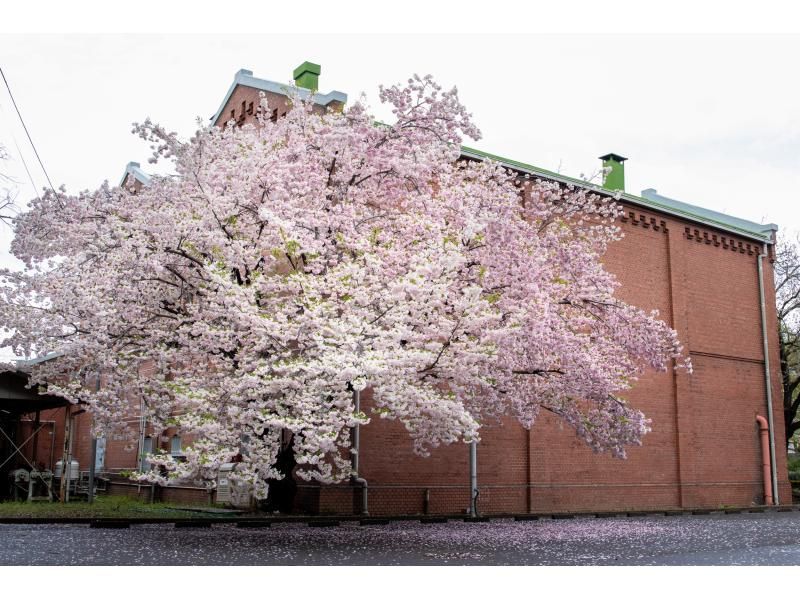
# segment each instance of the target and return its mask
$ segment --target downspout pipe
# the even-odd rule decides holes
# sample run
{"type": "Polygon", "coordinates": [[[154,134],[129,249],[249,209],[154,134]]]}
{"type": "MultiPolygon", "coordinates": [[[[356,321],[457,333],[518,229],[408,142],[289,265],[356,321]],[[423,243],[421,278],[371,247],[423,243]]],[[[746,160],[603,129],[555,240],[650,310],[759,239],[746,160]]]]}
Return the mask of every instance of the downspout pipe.
{"type": "Polygon", "coordinates": [[[145,411],[144,399],[140,397],[139,435],[138,444],[138,449],[139,453],[137,461],[137,468],[139,472],[144,472],[146,463],[145,464],[144,443],[146,433],[147,417],[145,411]]]}
{"type": "Polygon", "coordinates": [[[469,462],[470,472],[470,504],[469,511],[470,517],[475,518],[479,517],[478,513],[477,504],[479,493],[477,479],[477,440],[472,440],[470,444],[469,462]]]}
{"type": "MultiPolygon", "coordinates": [[[[362,501],[361,516],[369,516],[368,505],[368,481],[359,475],[360,441],[360,423],[353,428],[352,449],[351,453],[352,465],[351,482],[362,486],[362,501]]],[[[360,391],[356,390],[354,393],[354,409],[355,413],[360,413],[360,391]]]]}
{"type": "Polygon", "coordinates": [[[759,428],[761,443],[761,448],[765,504],[770,507],[774,504],[771,481],[772,475],[769,446],[769,428],[767,420],[762,415],[757,415],[756,418],[759,428]]]}
{"type": "MultiPolygon", "coordinates": [[[[91,445],[89,469],[88,491],[88,495],[87,499],[89,504],[93,504],[94,500],[95,474],[97,451],[97,438],[95,435],[94,431],[90,430],[91,434],[91,445]]],[[[99,391],[101,386],[101,379],[100,374],[98,371],[95,387],[95,391],[99,391]]]]}
{"type": "Polygon", "coordinates": [[[766,400],[771,473],[772,495],[774,499],[774,504],[779,505],[780,503],[778,492],[777,470],[776,463],[772,395],[767,322],[766,313],[766,304],[764,286],[764,274],[763,259],[768,253],[768,246],[764,242],[762,250],[758,257],[758,273],[760,306],[764,362],[764,369],[766,389],[766,400]]]}

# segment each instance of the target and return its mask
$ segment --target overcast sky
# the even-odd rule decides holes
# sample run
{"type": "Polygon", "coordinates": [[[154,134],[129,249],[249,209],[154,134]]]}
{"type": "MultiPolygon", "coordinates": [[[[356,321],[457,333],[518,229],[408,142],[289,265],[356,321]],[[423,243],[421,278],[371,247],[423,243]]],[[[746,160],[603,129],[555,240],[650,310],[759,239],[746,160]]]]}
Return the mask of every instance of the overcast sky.
{"type": "MultiPolygon", "coordinates": [[[[636,193],[651,186],[664,195],[758,222],[774,222],[784,229],[798,229],[800,175],[800,81],[797,76],[800,36],[782,35],[383,35],[109,35],[66,35],[4,35],[0,41],[1,64],[37,148],[54,184],[74,192],[98,186],[105,178],[117,183],[128,161],[140,161],[147,170],[148,146],[130,133],[131,123],[149,117],[186,137],[193,132],[198,116],[205,122],[217,110],[238,68],[249,68],[258,77],[289,83],[293,68],[305,60],[321,63],[320,91],[341,90],[354,99],[364,92],[377,117],[390,118],[377,99],[377,85],[403,81],[412,73],[431,74],[445,86],[456,86],[484,136],[475,147],[572,176],[597,172],[601,153],[615,152],[626,156],[626,190],[636,193]]],[[[19,158],[21,150],[37,188],[46,184],[5,89],[0,89],[0,140],[12,156],[5,168],[15,178],[19,202],[23,203],[35,193],[19,158]]],[[[1,232],[0,261],[7,263],[8,230],[1,232]]]]}

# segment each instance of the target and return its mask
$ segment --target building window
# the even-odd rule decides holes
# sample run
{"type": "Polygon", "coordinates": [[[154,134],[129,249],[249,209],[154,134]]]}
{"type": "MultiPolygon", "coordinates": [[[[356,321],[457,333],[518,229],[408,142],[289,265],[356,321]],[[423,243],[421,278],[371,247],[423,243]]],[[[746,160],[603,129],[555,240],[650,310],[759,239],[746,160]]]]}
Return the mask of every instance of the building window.
{"type": "Polygon", "coordinates": [[[182,455],[181,437],[178,435],[174,435],[171,440],[170,447],[170,451],[171,455],[182,455]]]}
{"type": "Polygon", "coordinates": [[[153,454],[153,438],[149,436],[144,438],[143,451],[143,455],[153,454]]]}

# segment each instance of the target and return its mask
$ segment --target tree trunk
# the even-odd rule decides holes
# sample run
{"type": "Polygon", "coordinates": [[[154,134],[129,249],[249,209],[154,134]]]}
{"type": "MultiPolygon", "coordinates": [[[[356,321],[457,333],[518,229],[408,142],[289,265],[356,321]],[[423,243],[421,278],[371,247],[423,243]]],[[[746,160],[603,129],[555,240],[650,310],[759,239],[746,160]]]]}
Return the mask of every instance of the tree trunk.
{"type": "Polygon", "coordinates": [[[292,440],[278,452],[275,467],[285,476],[280,480],[269,480],[269,486],[268,497],[261,507],[264,511],[271,512],[278,511],[283,514],[289,514],[293,511],[294,500],[297,490],[297,484],[293,477],[292,473],[296,465],[292,440]]]}

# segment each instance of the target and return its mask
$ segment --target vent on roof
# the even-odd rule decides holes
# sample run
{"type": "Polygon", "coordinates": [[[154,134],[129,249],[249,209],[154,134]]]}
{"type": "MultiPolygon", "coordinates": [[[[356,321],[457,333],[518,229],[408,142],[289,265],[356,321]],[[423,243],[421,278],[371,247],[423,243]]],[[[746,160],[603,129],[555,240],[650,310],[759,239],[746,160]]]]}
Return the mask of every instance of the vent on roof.
{"type": "Polygon", "coordinates": [[[614,153],[610,153],[599,157],[603,162],[604,173],[602,186],[606,189],[623,191],[625,190],[624,173],[624,162],[628,159],[614,153]]]}
{"type": "Polygon", "coordinates": [[[306,61],[296,68],[293,73],[293,77],[297,86],[315,91],[319,89],[319,76],[321,73],[321,69],[320,65],[306,61]]]}

